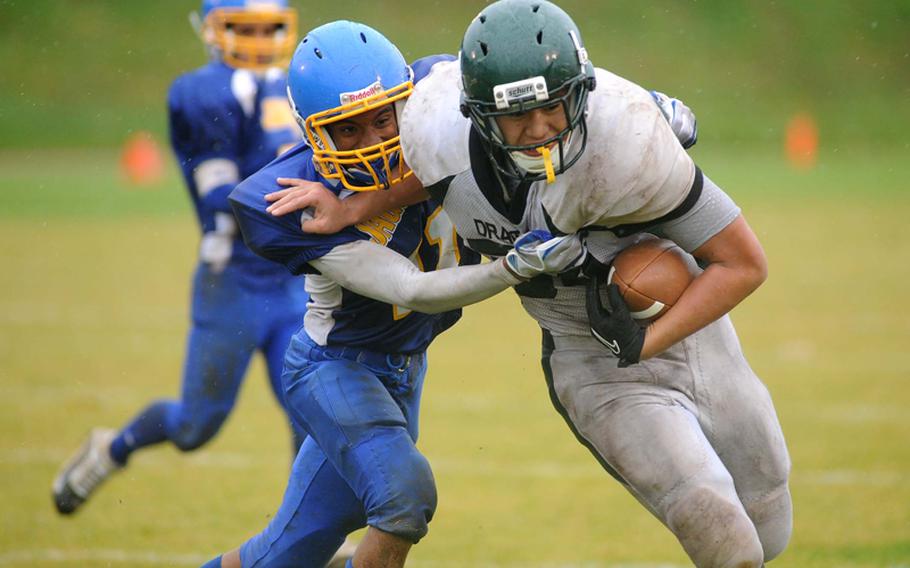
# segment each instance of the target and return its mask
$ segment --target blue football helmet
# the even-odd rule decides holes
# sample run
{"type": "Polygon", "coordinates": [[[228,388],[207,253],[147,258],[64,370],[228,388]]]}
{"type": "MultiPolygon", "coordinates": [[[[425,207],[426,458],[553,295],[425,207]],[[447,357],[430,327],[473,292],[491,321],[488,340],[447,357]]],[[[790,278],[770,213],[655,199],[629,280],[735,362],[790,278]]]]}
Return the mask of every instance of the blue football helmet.
{"type": "Polygon", "coordinates": [[[283,67],[287,65],[297,40],[297,12],[289,7],[287,0],[203,0],[200,11],[194,18],[194,24],[207,46],[230,67],[250,69],[263,69],[269,67],[283,67]]]}
{"type": "Polygon", "coordinates": [[[366,25],[348,21],[334,21],[310,31],[296,48],[288,73],[288,94],[290,105],[314,152],[314,162],[322,177],[341,181],[345,188],[355,191],[383,189],[412,175],[400,158],[400,140],[398,135],[372,146],[342,151],[338,150],[327,128],[331,124],[392,104],[398,117],[405,101],[413,89],[412,72],[398,48],[380,33],[366,25]]]}

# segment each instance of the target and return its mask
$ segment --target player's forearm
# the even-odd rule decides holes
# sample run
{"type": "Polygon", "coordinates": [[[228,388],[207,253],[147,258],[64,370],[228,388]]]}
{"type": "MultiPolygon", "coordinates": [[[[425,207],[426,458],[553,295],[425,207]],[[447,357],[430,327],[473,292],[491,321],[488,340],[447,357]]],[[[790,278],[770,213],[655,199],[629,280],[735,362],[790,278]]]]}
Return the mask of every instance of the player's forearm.
{"type": "Polygon", "coordinates": [[[738,272],[719,265],[711,265],[703,274],[696,278],[674,307],[649,327],[642,353],[642,359],[654,356],[725,315],[756,289],[760,284],[760,280],[745,278],[738,272]]]}
{"type": "Polygon", "coordinates": [[[425,273],[415,269],[406,277],[396,281],[394,285],[398,290],[401,300],[400,305],[425,313],[439,313],[479,302],[521,282],[505,268],[504,260],[498,259],[489,263],[444,269],[425,273]]]}
{"type": "Polygon", "coordinates": [[[345,288],[364,296],[424,313],[439,313],[475,303],[492,296],[521,281],[512,275],[500,260],[480,265],[458,267],[423,273],[406,258],[384,247],[365,241],[335,247],[329,254],[310,262],[313,267],[345,288]]]}
{"type": "Polygon", "coordinates": [[[385,212],[425,201],[429,196],[416,176],[412,175],[403,181],[392,185],[390,189],[377,191],[361,192],[350,196],[343,201],[345,219],[348,226],[363,222],[372,219],[385,212]]]}
{"type": "Polygon", "coordinates": [[[241,179],[237,163],[231,159],[223,158],[212,158],[201,163],[193,170],[193,177],[199,197],[204,207],[211,211],[231,213],[231,207],[228,201],[228,196],[241,179]]]}
{"type": "Polygon", "coordinates": [[[232,209],[228,197],[236,185],[222,185],[206,193],[201,199],[203,207],[207,210],[213,212],[232,213],[232,209]]]}
{"type": "Polygon", "coordinates": [[[649,327],[642,353],[642,358],[652,357],[723,316],[759,287],[767,277],[767,263],[762,248],[743,217],[739,216],[735,221],[694,252],[696,256],[707,259],[710,263],[704,272],[691,283],[673,308],[649,327]]]}

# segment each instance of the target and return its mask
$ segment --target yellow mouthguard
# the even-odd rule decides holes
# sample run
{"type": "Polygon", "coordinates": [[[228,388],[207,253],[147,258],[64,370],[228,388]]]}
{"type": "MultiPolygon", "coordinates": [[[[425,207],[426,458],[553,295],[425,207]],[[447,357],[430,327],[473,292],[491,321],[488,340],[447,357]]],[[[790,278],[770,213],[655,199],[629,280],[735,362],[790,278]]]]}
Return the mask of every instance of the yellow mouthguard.
{"type": "Polygon", "coordinates": [[[542,146],[536,149],[540,153],[544,160],[545,169],[547,178],[547,182],[550,184],[554,183],[556,178],[554,169],[551,158],[551,154],[549,148],[545,146],[542,146]]]}

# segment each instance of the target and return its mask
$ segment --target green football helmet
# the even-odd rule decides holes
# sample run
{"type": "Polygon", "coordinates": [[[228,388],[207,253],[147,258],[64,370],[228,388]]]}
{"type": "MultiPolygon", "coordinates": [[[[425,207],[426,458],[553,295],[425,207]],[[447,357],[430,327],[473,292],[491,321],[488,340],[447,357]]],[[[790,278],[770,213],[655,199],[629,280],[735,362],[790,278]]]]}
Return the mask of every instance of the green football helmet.
{"type": "Polygon", "coordinates": [[[481,11],[468,27],[461,46],[460,59],[463,87],[461,110],[472,122],[495,168],[503,180],[515,185],[521,182],[547,179],[552,182],[556,174],[564,172],[580,158],[586,146],[587,132],[585,117],[588,93],[595,88],[594,68],[583,45],[579,30],[571,18],[559,7],[545,0],[499,0],[481,11]],[[536,108],[549,107],[559,103],[565,112],[567,127],[550,139],[528,146],[507,144],[495,120],[498,116],[524,113],[536,108]],[[540,151],[540,159],[529,157],[528,150],[540,151]],[[556,142],[559,152],[550,153],[549,149],[556,142]]]}

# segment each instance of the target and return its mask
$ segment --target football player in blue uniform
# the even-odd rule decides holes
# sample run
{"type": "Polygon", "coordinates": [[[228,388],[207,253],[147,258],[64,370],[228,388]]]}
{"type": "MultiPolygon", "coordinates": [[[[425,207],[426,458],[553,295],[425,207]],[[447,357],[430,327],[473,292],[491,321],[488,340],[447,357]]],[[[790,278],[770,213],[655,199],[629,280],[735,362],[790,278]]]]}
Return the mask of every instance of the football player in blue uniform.
{"type": "Polygon", "coordinates": [[[672,531],[696,567],[763,566],[785,550],[792,531],[792,505],[788,485],[790,459],[769,393],[747,363],[727,312],[762,283],[768,267],[761,246],[735,202],[697,167],[684,150],[689,139],[666,125],[662,99],[591,63],[577,26],[565,12],[546,0],[500,0],[485,8],[472,22],[464,36],[460,63],[439,63],[415,89],[398,123],[404,157],[435,199],[440,199],[464,240],[492,251],[508,249],[510,233],[545,227],[555,232],[586,232],[592,259],[608,265],[618,252],[653,233],[673,240],[707,267],[667,315],[645,327],[636,322],[614,285],[602,292],[597,271],[584,288],[582,279],[544,278],[520,291],[523,306],[543,330],[542,363],[553,403],[580,442],[590,450],[600,464],[672,531]]]}
{"type": "Polygon", "coordinates": [[[519,237],[507,255],[490,263],[478,264],[479,257],[464,247],[438,203],[427,201],[400,207],[331,235],[312,235],[301,230],[306,212],[273,217],[264,196],[278,189],[277,178],[295,178],[318,182],[344,199],[356,191],[385,188],[413,177],[401,159],[397,124],[402,104],[435,59],[426,58],[409,67],[399,51],[382,35],[365,25],[340,20],[312,30],[300,43],[289,68],[289,99],[308,139],[239,185],[229,196],[245,240],[252,250],[287,267],[294,274],[306,273],[310,302],[302,330],[293,337],[285,360],[284,389],[292,416],[309,434],[295,461],[283,503],[268,527],[237,550],[208,562],[205,567],[323,567],[349,532],[369,526],[350,566],[402,566],[410,546],[425,535],[436,506],[436,490],[429,464],[416,448],[419,405],[427,362],[426,350],[431,341],[460,318],[460,307],[486,298],[539,274],[560,272],[581,262],[585,252],[578,237],[551,238],[544,231],[519,237]]]}
{"type": "MultiPolygon", "coordinates": [[[[168,95],[171,142],[189,191],[202,232],[199,262],[193,282],[192,315],[180,399],[154,401],[121,430],[95,429],[81,450],[62,469],[53,485],[53,498],[60,514],[73,514],[105,479],[125,465],[132,451],[169,440],[182,451],[192,451],[213,438],[230,413],[252,355],[257,349],[264,355],[275,396],[284,404],[280,380],[284,353],[305,312],[306,298],[303,279],[291,276],[283,267],[254,255],[242,242],[227,197],[238,183],[301,139],[286,98],[286,65],[296,44],[296,14],[285,1],[205,0],[197,17],[198,29],[212,55],[209,63],[176,79],[168,95]]],[[[295,432],[295,450],[302,438],[295,432]]]]}

